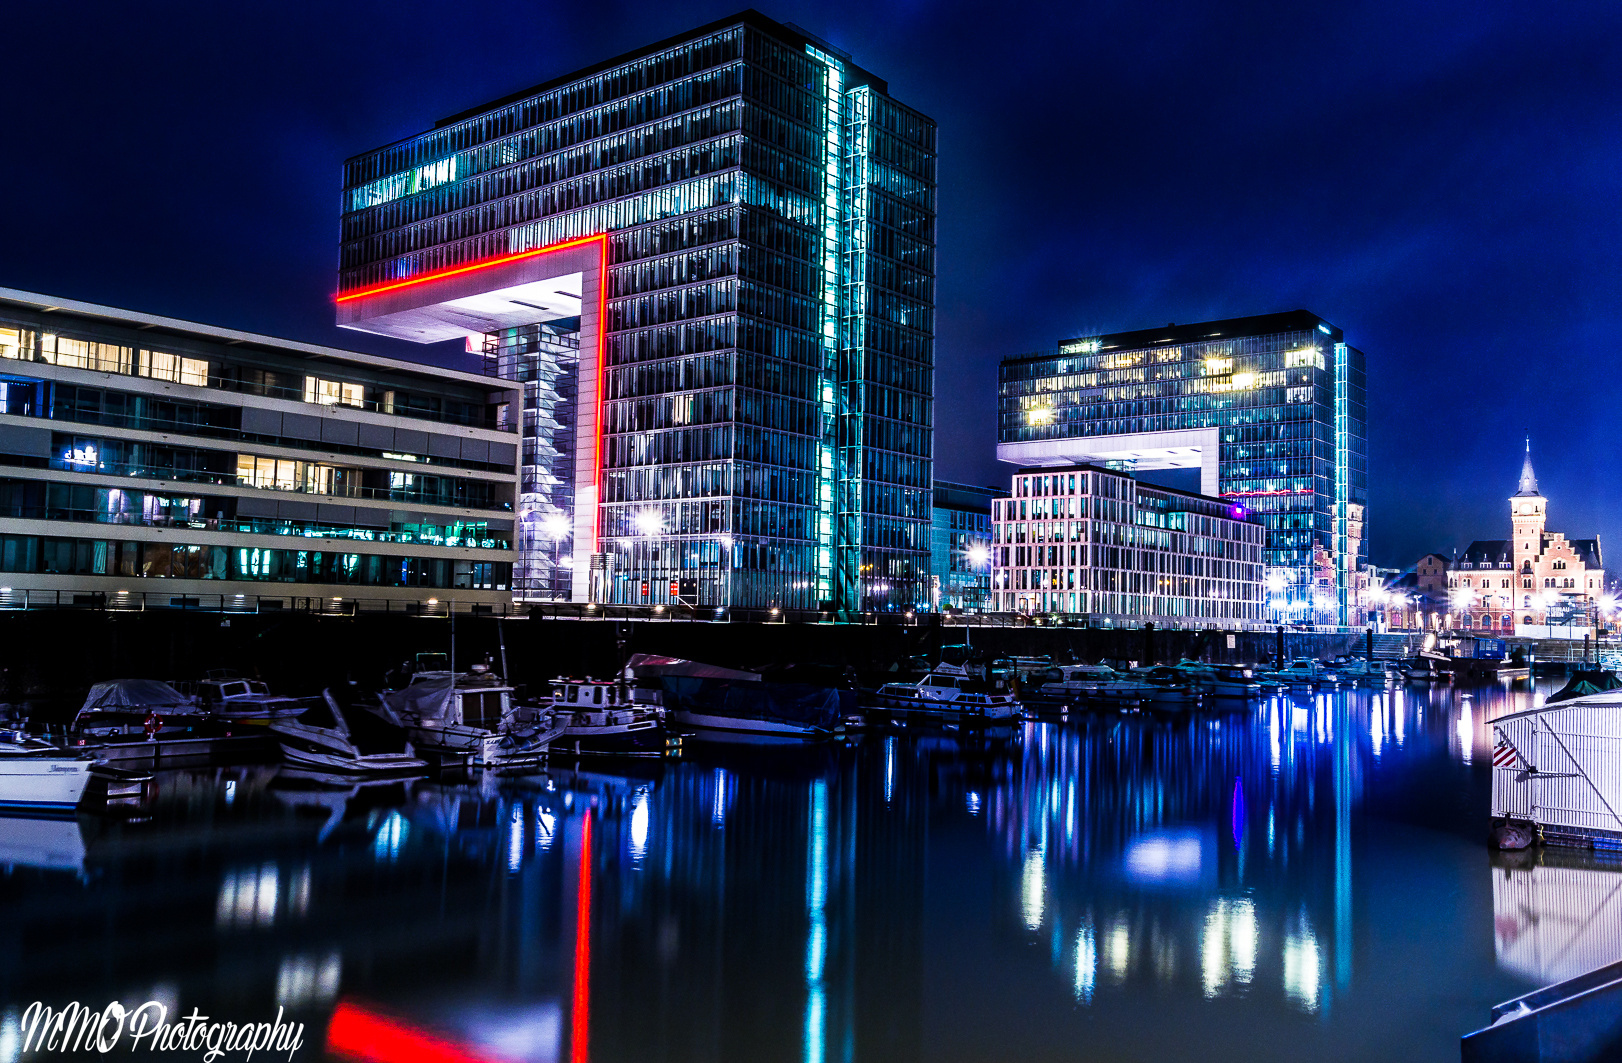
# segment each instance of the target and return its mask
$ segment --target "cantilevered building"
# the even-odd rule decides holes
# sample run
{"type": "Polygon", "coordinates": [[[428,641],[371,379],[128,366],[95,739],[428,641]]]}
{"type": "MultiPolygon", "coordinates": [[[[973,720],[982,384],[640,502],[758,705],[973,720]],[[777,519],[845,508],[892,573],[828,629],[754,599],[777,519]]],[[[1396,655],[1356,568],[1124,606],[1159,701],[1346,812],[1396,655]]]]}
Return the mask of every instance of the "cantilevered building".
{"type": "Polygon", "coordinates": [[[1365,361],[1362,353],[1346,344],[1341,330],[1306,310],[1079,338],[1060,342],[1057,352],[1007,357],[1000,366],[998,459],[1026,467],[1091,463],[1125,471],[1198,468],[1201,494],[1238,501],[1265,526],[1270,619],[1358,624],[1354,576],[1366,559],[1365,511],[1367,502],[1365,361]]]}
{"type": "Polygon", "coordinates": [[[890,97],[885,83],[824,43],[749,11],[445,119],[423,134],[355,157],[346,164],[338,320],[343,326],[426,343],[464,337],[493,373],[525,382],[518,597],[852,610],[906,608],[927,598],[931,493],[935,207],[935,123],[890,97]]]}

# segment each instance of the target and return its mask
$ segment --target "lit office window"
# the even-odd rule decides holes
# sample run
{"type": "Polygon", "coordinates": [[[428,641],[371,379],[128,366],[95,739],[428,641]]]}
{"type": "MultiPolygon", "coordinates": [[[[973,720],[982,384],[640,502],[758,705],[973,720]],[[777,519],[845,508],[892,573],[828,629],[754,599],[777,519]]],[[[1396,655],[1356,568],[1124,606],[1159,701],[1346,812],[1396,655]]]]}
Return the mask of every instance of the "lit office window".
{"type": "Polygon", "coordinates": [[[0,327],[0,357],[15,359],[31,359],[34,345],[34,335],[30,330],[10,327],[0,327]]]}
{"type": "Polygon", "coordinates": [[[239,455],[237,473],[239,483],[248,486],[284,490],[296,490],[302,478],[300,466],[304,464],[293,460],[239,455]]]}
{"type": "Polygon", "coordinates": [[[142,350],[139,354],[138,372],[140,376],[198,386],[208,386],[209,366],[208,360],[191,358],[163,352],[142,350]]]}
{"type": "Polygon", "coordinates": [[[344,405],[360,407],[364,401],[364,389],[362,385],[352,383],[328,380],[306,375],[305,380],[304,401],[326,405],[344,405]]]}
{"type": "Polygon", "coordinates": [[[132,353],[130,348],[92,341],[85,341],[47,333],[42,336],[41,357],[48,363],[62,366],[106,372],[130,373],[132,364],[132,353]]]}

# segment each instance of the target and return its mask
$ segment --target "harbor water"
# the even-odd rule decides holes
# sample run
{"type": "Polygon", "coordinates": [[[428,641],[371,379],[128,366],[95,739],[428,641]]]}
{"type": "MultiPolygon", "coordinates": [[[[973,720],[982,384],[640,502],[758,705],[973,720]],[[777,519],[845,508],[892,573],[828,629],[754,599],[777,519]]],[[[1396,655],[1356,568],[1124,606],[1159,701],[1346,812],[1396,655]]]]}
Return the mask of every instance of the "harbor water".
{"type": "Polygon", "coordinates": [[[679,759],[557,762],[526,776],[343,785],[269,766],[160,772],[150,804],[136,815],[0,820],[0,1063],[19,1059],[29,1005],[162,1003],[171,1019],[197,1011],[215,1021],[304,1023],[303,1059],[336,1058],[368,1038],[376,1057],[633,1063],[1062,1060],[1458,1060],[1460,1035],[1486,1024],[1491,1004],[1622,956],[1622,864],[1572,850],[1495,855],[1487,847],[1493,716],[1532,705],[1533,689],[1403,687],[1279,697],[1249,708],[1170,715],[1085,712],[992,732],[875,731],[838,745],[688,740],[679,759]]]}

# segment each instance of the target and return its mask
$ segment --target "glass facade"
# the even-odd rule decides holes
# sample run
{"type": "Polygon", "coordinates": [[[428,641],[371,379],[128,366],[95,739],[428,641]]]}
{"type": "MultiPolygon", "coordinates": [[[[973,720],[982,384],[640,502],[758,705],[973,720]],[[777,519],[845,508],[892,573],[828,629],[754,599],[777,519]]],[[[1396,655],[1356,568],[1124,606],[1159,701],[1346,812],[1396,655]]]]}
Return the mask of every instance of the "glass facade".
{"type": "Polygon", "coordinates": [[[422,600],[430,589],[467,606],[503,606],[513,578],[515,469],[519,454],[511,408],[517,390],[506,381],[22,293],[0,296],[0,564],[7,607],[30,594],[110,596],[291,595],[374,602],[422,600]]]}
{"type": "Polygon", "coordinates": [[[1346,344],[1342,332],[1309,312],[1288,313],[1067,340],[1053,353],[1005,358],[999,373],[999,458],[1030,464],[1085,460],[1124,470],[1199,466],[1203,491],[1242,503],[1268,530],[1265,552],[1270,618],[1281,621],[1357,624],[1356,574],[1367,560],[1366,372],[1364,354],[1346,344]]]}
{"type": "Polygon", "coordinates": [[[1011,497],[993,501],[992,594],[994,609],[1007,612],[1077,614],[1119,620],[1243,626],[1264,620],[1263,545],[1268,532],[1243,505],[1136,482],[1128,476],[1087,465],[1055,470],[1029,470],[1013,476],[1011,497]]]}
{"type": "MultiPolygon", "coordinates": [[[[885,84],[818,41],[750,12],[442,122],[431,131],[349,160],[345,172],[339,297],[607,233],[596,502],[594,567],[608,573],[602,596],[617,603],[878,610],[911,608],[928,600],[934,354],[935,124],[889,96],[885,84]]],[[[520,583],[542,597],[562,592],[560,541],[585,488],[578,446],[563,428],[585,416],[570,405],[593,390],[565,382],[571,357],[559,335],[549,335],[523,358],[494,357],[497,372],[549,377],[527,392],[521,525],[520,583]]],[[[521,330],[478,339],[487,353],[501,351],[521,330]]]]}
{"type": "Polygon", "coordinates": [[[934,492],[934,504],[931,537],[932,559],[932,585],[936,608],[979,612],[990,610],[991,502],[1002,493],[1000,489],[936,481],[934,492]]]}

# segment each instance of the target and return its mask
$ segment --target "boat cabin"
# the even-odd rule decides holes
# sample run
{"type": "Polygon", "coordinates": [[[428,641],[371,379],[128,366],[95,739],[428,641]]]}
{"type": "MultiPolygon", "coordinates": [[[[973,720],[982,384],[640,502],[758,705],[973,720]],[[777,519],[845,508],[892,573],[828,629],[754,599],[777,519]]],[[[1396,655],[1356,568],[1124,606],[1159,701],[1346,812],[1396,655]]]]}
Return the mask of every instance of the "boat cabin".
{"type": "Polygon", "coordinates": [[[205,680],[197,684],[197,695],[203,708],[210,708],[224,703],[230,698],[269,697],[268,684],[239,678],[205,680]]]}
{"type": "Polygon", "coordinates": [[[633,702],[630,692],[613,681],[571,680],[554,681],[554,696],[557,707],[568,709],[597,709],[632,706],[633,702]]]}

